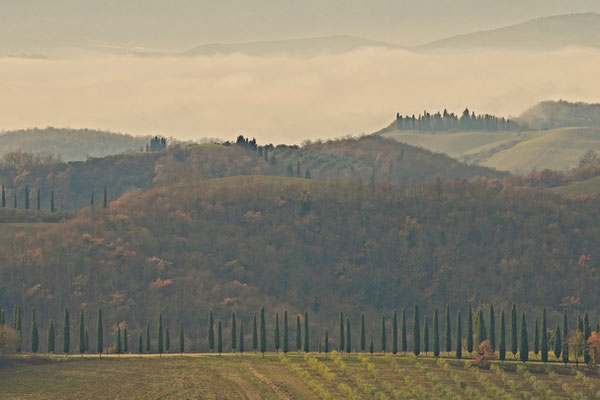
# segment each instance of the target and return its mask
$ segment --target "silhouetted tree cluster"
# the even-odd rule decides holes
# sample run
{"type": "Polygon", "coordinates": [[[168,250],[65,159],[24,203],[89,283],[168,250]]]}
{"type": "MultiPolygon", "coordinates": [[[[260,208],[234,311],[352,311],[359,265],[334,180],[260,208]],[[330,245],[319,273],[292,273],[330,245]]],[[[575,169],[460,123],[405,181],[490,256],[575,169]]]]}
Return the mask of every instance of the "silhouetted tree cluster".
{"type": "Polygon", "coordinates": [[[522,129],[517,123],[511,120],[494,116],[489,114],[477,115],[467,108],[463,112],[461,116],[451,113],[444,109],[443,113],[438,112],[434,114],[424,111],[423,114],[408,116],[403,116],[397,113],[396,118],[396,125],[399,130],[441,131],[464,130],[495,131],[508,131],[522,129]]]}

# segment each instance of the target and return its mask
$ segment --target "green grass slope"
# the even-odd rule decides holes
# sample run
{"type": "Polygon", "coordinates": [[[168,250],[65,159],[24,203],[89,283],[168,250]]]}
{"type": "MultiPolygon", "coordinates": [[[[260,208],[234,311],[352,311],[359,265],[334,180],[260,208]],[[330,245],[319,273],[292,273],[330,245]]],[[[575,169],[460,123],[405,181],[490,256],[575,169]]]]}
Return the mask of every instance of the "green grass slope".
{"type": "Polygon", "coordinates": [[[0,370],[0,392],[4,398],[33,399],[93,399],[116,398],[157,399],[307,399],[389,398],[402,399],[427,398],[509,398],[594,398],[600,388],[600,379],[596,373],[555,364],[543,365],[539,363],[522,366],[515,362],[496,363],[490,371],[473,367],[464,362],[453,360],[436,361],[430,357],[359,355],[288,354],[285,358],[271,353],[264,357],[251,353],[244,355],[172,355],[144,357],[130,356],[94,358],[68,357],[36,358],[18,360],[0,370]]]}
{"type": "Polygon", "coordinates": [[[554,192],[560,194],[583,195],[594,195],[600,193],[600,176],[583,181],[574,183],[567,185],[554,188],[550,189],[554,192]]]}

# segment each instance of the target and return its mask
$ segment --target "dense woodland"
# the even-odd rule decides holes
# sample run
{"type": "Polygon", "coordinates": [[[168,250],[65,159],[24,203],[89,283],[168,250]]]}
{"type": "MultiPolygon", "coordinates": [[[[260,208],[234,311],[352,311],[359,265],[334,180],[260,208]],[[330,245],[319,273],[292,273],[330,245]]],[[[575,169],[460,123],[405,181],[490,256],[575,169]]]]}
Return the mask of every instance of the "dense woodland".
{"type": "Polygon", "coordinates": [[[409,116],[410,115],[403,116],[397,112],[395,123],[390,127],[401,130],[434,131],[432,132],[462,130],[493,131],[507,131],[524,129],[525,127],[509,119],[488,114],[477,115],[467,109],[459,116],[446,110],[432,114],[426,111],[422,114],[409,116]]]}
{"type": "Polygon", "coordinates": [[[576,103],[561,100],[559,101],[544,101],[532,107],[521,114],[517,120],[520,123],[525,124],[534,129],[551,129],[563,127],[595,127],[600,126],[600,104],[576,103]]]}

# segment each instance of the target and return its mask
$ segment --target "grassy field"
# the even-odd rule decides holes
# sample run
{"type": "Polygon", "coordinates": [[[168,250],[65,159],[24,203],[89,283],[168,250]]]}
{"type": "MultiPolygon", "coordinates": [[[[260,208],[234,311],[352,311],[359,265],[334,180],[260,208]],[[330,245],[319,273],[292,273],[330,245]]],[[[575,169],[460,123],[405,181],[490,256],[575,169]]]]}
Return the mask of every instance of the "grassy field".
{"type": "Polygon", "coordinates": [[[561,128],[551,130],[516,132],[486,132],[468,131],[446,132],[396,131],[387,132],[382,135],[406,143],[422,147],[433,151],[445,153],[454,158],[467,162],[507,171],[523,173],[536,169],[546,169],[565,170],[578,166],[579,157],[587,150],[592,149],[600,153],[600,128],[561,128]]]}
{"type": "Polygon", "coordinates": [[[72,399],[130,398],[141,399],[316,399],[320,398],[341,399],[559,399],[567,398],[578,399],[597,398],[600,394],[600,379],[597,370],[554,364],[529,363],[525,366],[515,362],[496,363],[488,370],[472,367],[469,362],[450,359],[437,361],[431,357],[422,357],[381,355],[289,354],[285,357],[271,353],[264,357],[255,354],[239,355],[207,355],[121,356],[89,357],[69,356],[37,357],[25,356],[14,359],[0,369],[0,397],[15,399],[44,399],[49,398],[72,399]]]}
{"type": "Polygon", "coordinates": [[[551,189],[553,192],[561,194],[584,195],[592,195],[600,193],[600,176],[583,181],[573,183],[569,185],[557,187],[551,189]]]}

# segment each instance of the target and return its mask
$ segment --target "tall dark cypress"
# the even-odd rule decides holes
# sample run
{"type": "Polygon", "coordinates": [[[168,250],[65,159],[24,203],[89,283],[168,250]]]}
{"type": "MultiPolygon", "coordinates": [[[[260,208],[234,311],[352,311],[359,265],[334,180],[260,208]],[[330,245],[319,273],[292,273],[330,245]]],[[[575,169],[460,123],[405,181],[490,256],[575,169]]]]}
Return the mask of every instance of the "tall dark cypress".
{"type": "Polygon", "coordinates": [[[103,208],[106,209],[108,204],[107,195],[107,191],[106,186],[104,186],[104,190],[103,203],[103,208]]]}
{"type": "Polygon", "coordinates": [[[381,327],[381,350],[384,354],[386,351],[386,332],[385,319],[385,315],[382,314],[381,327]]]}
{"type": "Polygon", "coordinates": [[[534,334],[533,347],[533,351],[536,356],[539,354],[539,342],[540,344],[539,331],[538,320],[536,317],[534,324],[534,334]]]}
{"type": "Polygon", "coordinates": [[[328,330],[326,329],[325,333],[324,346],[324,350],[325,354],[328,354],[329,350],[329,339],[328,330]]]}
{"type": "Polygon", "coordinates": [[[266,345],[267,341],[266,334],[266,325],[264,313],[264,307],[261,307],[260,314],[260,339],[259,337],[260,343],[260,351],[263,355],[263,357],[266,350],[266,345]]]}
{"type": "Polygon", "coordinates": [[[120,355],[122,352],[122,345],[121,330],[119,326],[118,329],[118,330],[116,342],[116,353],[120,355]]]}
{"type": "Polygon", "coordinates": [[[393,313],[392,330],[392,352],[393,354],[397,354],[398,350],[398,332],[397,313],[395,309],[393,313]]]}
{"type": "Polygon", "coordinates": [[[523,312],[522,317],[520,332],[520,350],[519,352],[521,361],[524,362],[528,361],[529,350],[528,343],[528,337],[526,325],[525,315],[523,312]]]}
{"type": "Polygon", "coordinates": [[[232,352],[236,352],[235,351],[237,347],[237,334],[236,317],[235,312],[231,312],[230,331],[230,339],[232,352]]]}
{"type": "Polygon", "coordinates": [[[420,353],[421,348],[420,343],[421,338],[420,327],[420,322],[418,305],[415,303],[413,314],[413,352],[417,357],[420,353]]]}
{"type": "Polygon", "coordinates": [[[430,339],[429,338],[429,331],[428,322],[427,318],[424,318],[423,336],[423,340],[424,344],[423,349],[426,355],[428,354],[429,350],[430,339]]]}
{"type": "Polygon", "coordinates": [[[4,208],[6,207],[6,200],[5,187],[2,183],[1,198],[1,207],[4,208]]]}
{"type": "Polygon", "coordinates": [[[219,355],[220,356],[221,355],[223,350],[222,333],[222,328],[221,321],[218,321],[217,328],[217,352],[219,355]]]}
{"type": "Polygon", "coordinates": [[[211,310],[209,311],[208,330],[208,343],[210,352],[213,352],[215,348],[214,335],[214,320],[213,311],[211,310]]]}
{"type": "Polygon", "coordinates": [[[32,315],[31,336],[31,347],[32,353],[37,353],[39,348],[39,336],[35,315],[35,311],[36,310],[32,309],[32,315]]]}
{"type": "Polygon", "coordinates": [[[352,352],[351,330],[351,329],[349,317],[346,320],[346,339],[345,341],[346,349],[345,349],[348,354],[352,352]]]}
{"type": "Polygon", "coordinates": [[[563,322],[562,337],[563,341],[562,342],[562,359],[566,366],[567,362],[568,364],[569,359],[568,338],[568,329],[567,316],[567,312],[568,311],[564,310],[563,315],[563,322]]]}
{"type": "Polygon", "coordinates": [[[140,331],[138,339],[138,354],[140,354],[140,356],[143,352],[143,336],[141,331],[140,331]]]}
{"type": "MultiPolygon", "coordinates": [[[[584,315],[583,321],[584,327],[584,337],[586,341],[586,344],[591,334],[591,330],[589,322],[589,317],[587,311],[586,311],[584,315]]],[[[589,364],[591,358],[586,346],[583,353],[584,359],[584,363],[589,364]]]]}
{"type": "Polygon", "coordinates": [[[343,312],[340,312],[339,321],[339,328],[338,345],[339,351],[342,352],[345,350],[345,338],[344,323],[343,312]]]}
{"type": "Polygon", "coordinates": [[[510,330],[511,338],[511,351],[513,355],[513,358],[516,358],[516,355],[518,351],[518,342],[517,321],[516,306],[517,305],[513,304],[511,312],[511,326],[510,330]]]}
{"type": "Polygon", "coordinates": [[[366,348],[366,327],[364,313],[361,313],[361,335],[360,340],[361,352],[365,352],[366,348]]]}
{"type": "Polygon", "coordinates": [[[275,320],[274,337],[274,347],[277,353],[279,353],[278,352],[280,348],[280,338],[279,323],[278,312],[276,312],[275,320]]]}
{"type": "Polygon", "coordinates": [[[252,337],[252,348],[255,353],[258,349],[258,337],[257,320],[256,311],[253,315],[252,337]]]}
{"type": "Polygon", "coordinates": [[[500,324],[500,331],[499,352],[499,359],[502,361],[506,360],[505,359],[506,352],[505,323],[505,314],[503,309],[501,313],[500,324]]]}
{"type": "Polygon", "coordinates": [[[557,325],[555,329],[554,338],[555,338],[554,343],[553,350],[556,358],[559,359],[561,355],[562,349],[562,337],[560,327],[557,325]]]}
{"type": "Polygon", "coordinates": [[[102,310],[100,309],[98,310],[97,329],[97,341],[96,352],[100,355],[100,357],[103,352],[104,348],[103,347],[103,331],[102,314],[102,310]]]}
{"type": "Polygon", "coordinates": [[[406,312],[404,308],[403,308],[402,312],[401,329],[401,344],[402,352],[405,353],[408,349],[407,335],[406,318],[406,312]]]}
{"type": "Polygon", "coordinates": [[[79,350],[80,354],[84,354],[85,352],[85,330],[84,315],[84,311],[82,308],[80,313],[79,334],[79,350]]]}
{"type": "Polygon", "coordinates": [[[456,358],[461,360],[462,356],[462,330],[461,313],[462,312],[458,311],[457,316],[456,338],[456,358]]]}
{"type": "Polygon", "coordinates": [[[63,352],[67,355],[70,351],[70,325],[69,314],[68,309],[65,308],[63,326],[63,352]]]}
{"type": "Polygon", "coordinates": [[[299,315],[297,315],[296,326],[296,333],[295,337],[296,341],[296,351],[298,352],[302,350],[302,337],[300,319],[299,315]]]}
{"type": "Polygon", "coordinates": [[[449,304],[446,305],[445,316],[445,352],[450,353],[452,349],[451,330],[451,320],[449,308],[449,304]]]}
{"type": "Polygon", "coordinates": [[[85,352],[89,352],[89,341],[88,332],[86,328],[85,333],[85,339],[84,337],[85,345],[85,352]]]}
{"type": "Polygon", "coordinates": [[[38,187],[37,192],[36,210],[37,208],[38,212],[41,208],[41,197],[40,190],[38,187]]]}
{"type": "Polygon", "coordinates": [[[546,310],[544,307],[542,316],[541,335],[541,359],[545,364],[548,360],[548,353],[549,349],[548,342],[548,337],[547,330],[548,332],[546,314],[546,310]]]}
{"type": "Polygon", "coordinates": [[[163,326],[162,315],[160,312],[159,315],[157,330],[157,351],[160,356],[163,353],[164,349],[164,344],[163,339],[164,341],[163,330],[163,326]]]}
{"type": "Polygon", "coordinates": [[[472,308],[470,303],[469,303],[467,319],[467,329],[466,344],[468,353],[471,353],[473,350],[473,329],[472,312],[472,308]]]}
{"type": "Polygon", "coordinates": [[[308,353],[310,350],[309,328],[308,314],[305,310],[304,315],[304,339],[303,337],[304,352],[308,353]]]}
{"type": "Polygon", "coordinates": [[[128,353],[129,352],[128,337],[127,328],[125,327],[123,331],[123,338],[122,343],[123,341],[123,351],[124,353],[128,353]]]}
{"type": "Polygon", "coordinates": [[[14,196],[14,203],[13,205],[15,209],[18,207],[17,200],[17,195],[15,191],[14,196]]]}
{"type": "Polygon", "coordinates": [[[477,329],[476,334],[477,341],[476,344],[478,345],[484,341],[487,340],[487,333],[482,311],[480,309],[477,314],[477,320],[476,325],[477,329]]]}
{"type": "MultiPolygon", "coordinates": [[[[182,322],[180,322],[179,333],[179,353],[183,355],[185,348],[185,341],[184,330],[182,322]]],[[[242,323],[240,323],[240,351],[243,352],[243,344],[242,340],[243,336],[243,330],[242,323]]]]}
{"type": "Polygon", "coordinates": [[[146,353],[150,353],[151,349],[151,345],[150,330],[149,323],[148,321],[146,326],[145,345],[145,349],[146,353]]]}
{"type": "Polygon", "coordinates": [[[30,202],[29,187],[27,186],[26,185],[24,195],[24,199],[25,209],[27,209],[27,211],[30,207],[30,202]]]}
{"type": "Polygon", "coordinates": [[[371,355],[374,353],[374,348],[373,337],[371,336],[370,342],[369,351],[371,355]]]}
{"type": "Polygon", "coordinates": [[[437,306],[434,311],[433,323],[433,327],[434,343],[433,352],[435,357],[438,358],[440,353],[440,343],[439,332],[438,315],[438,311],[437,306]]]}
{"type": "Polygon", "coordinates": [[[239,351],[243,356],[244,348],[244,337],[243,322],[244,321],[240,320],[239,335],[238,348],[239,346],[239,351]]]}
{"type": "Polygon", "coordinates": [[[48,352],[50,353],[54,353],[55,351],[55,335],[54,324],[52,320],[51,319],[49,325],[48,329],[47,344],[48,352]]]}
{"type": "Polygon", "coordinates": [[[490,304],[489,315],[489,327],[488,338],[493,351],[497,350],[496,349],[495,320],[495,318],[494,309],[492,304],[490,304]]]}
{"type": "Polygon", "coordinates": [[[94,193],[93,188],[91,191],[90,205],[93,209],[94,205],[94,193]]]}
{"type": "Polygon", "coordinates": [[[288,353],[289,349],[289,342],[288,321],[288,316],[287,309],[284,313],[283,334],[283,350],[284,354],[288,353]]]}
{"type": "Polygon", "coordinates": [[[50,212],[53,213],[55,212],[54,197],[54,190],[51,190],[50,205],[50,212]]]}
{"type": "Polygon", "coordinates": [[[165,329],[165,349],[166,353],[169,353],[170,351],[170,335],[168,326],[166,326],[165,329]]]}
{"type": "Polygon", "coordinates": [[[20,307],[21,306],[17,306],[16,311],[16,318],[15,329],[18,333],[22,335],[22,311],[20,307]]]}

